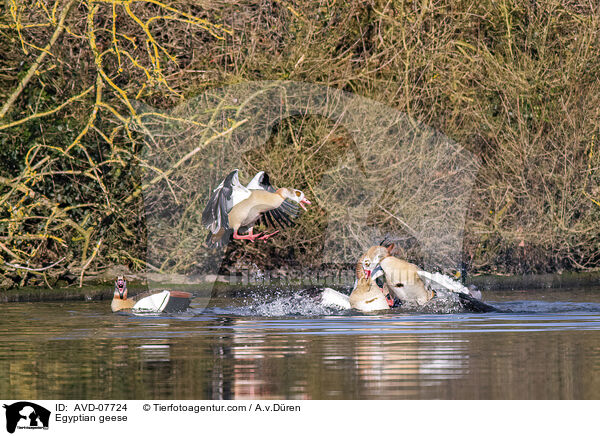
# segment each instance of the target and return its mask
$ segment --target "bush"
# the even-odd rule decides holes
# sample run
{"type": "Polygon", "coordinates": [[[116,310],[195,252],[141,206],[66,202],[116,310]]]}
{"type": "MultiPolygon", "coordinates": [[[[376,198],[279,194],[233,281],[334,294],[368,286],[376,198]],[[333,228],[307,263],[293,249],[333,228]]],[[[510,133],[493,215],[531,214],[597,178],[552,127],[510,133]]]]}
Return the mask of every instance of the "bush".
{"type": "MultiPolygon", "coordinates": [[[[41,2],[22,1],[3,9],[0,19],[0,178],[0,221],[4,279],[17,283],[51,283],[66,272],[79,277],[112,262],[146,269],[141,170],[148,163],[140,153],[148,136],[134,128],[141,124],[135,101],[166,111],[213,88],[259,80],[290,80],[324,85],[370,99],[404,113],[418,125],[430,126],[478,157],[481,164],[468,202],[462,258],[473,272],[532,272],[599,268],[600,168],[598,145],[600,112],[598,5],[580,1],[492,2],[408,2],[359,1],[347,3],[316,1],[213,2],[201,7],[192,1],[115,3],[69,0],[53,9],[41,2]]],[[[273,129],[270,141],[244,155],[245,170],[268,169],[278,184],[299,187],[318,199],[325,193],[311,190],[339,155],[353,156],[353,134],[325,117],[303,114],[280,121],[273,129]]],[[[300,264],[316,264],[326,224],[334,218],[317,206],[302,218],[300,225],[268,245],[234,244],[229,249],[230,268],[246,264],[287,266],[291,257],[300,264]]],[[[409,208],[392,188],[379,200],[386,210],[372,210],[368,222],[403,241],[407,258],[426,263],[432,261],[415,242],[415,234],[400,222],[419,223],[419,207],[409,208]]],[[[211,256],[202,250],[163,267],[192,273],[198,269],[193,255],[211,256]]],[[[348,244],[339,248],[344,257],[357,256],[356,250],[367,241],[347,233],[348,244]]],[[[215,164],[208,179],[215,183],[226,171],[215,164]]],[[[366,172],[366,180],[378,174],[366,172]]]]}

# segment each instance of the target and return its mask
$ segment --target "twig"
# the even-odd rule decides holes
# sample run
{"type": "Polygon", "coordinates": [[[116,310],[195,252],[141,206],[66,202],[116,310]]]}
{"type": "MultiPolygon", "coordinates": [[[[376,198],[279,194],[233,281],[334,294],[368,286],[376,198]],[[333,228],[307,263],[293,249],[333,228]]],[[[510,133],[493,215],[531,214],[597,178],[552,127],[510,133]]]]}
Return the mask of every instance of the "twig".
{"type": "Polygon", "coordinates": [[[13,104],[35,74],[39,67],[46,57],[50,49],[58,39],[64,29],[64,23],[69,11],[75,2],[75,0],[70,0],[61,13],[58,25],[53,34],[48,44],[44,48],[25,76],[13,92],[6,101],[0,110],[0,119],[2,119],[10,109],[13,104]]]}
{"type": "Polygon", "coordinates": [[[4,250],[6,252],[12,256],[12,257],[16,259],[20,259],[20,258],[17,254],[12,251],[2,243],[0,241],[0,249],[4,250]]]}
{"type": "Polygon", "coordinates": [[[50,110],[40,113],[35,113],[31,115],[13,122],[0,126],[0,130],[5,130],[5,129],[17,126],[31,120],[43,117],[54,113],[59,111],[71,103],[83,97],[89,93],[94,89],[94,86],[91,86],[81,93],[70,98],[63,103],[56,107],[50,110]]]}
{"type": "Polygon", "coordinates": [[[62,258],[50,265],[44,267],[38,268],[33,268],[22,266],[18,264],[13,264],[5,261],[5,265],[9,266],[16,269],[20,269],[30,271],[38,272],[47,270],[57,265],[62,262],[65,258],[64,255],[62,258]]]}
{"type": "Polygon", "coordinates": [[[395,219],[403,225],[414,235],[416,235],[420,234],[416,231],[404,221],[392,213],[382,206],[379,206],[380,209],[386,213],[391,217],[395,219]]]}
{"type": "Polygon", "coordinates": [[[80,277],[79,287],[81,288],[83,284],[83,280],[85,271],[89,266],[97,254],[99,250],[100,246],[102,242],[102,238],[100,238],[96,245],[92,254],[86,263],[83,265],[80,277]]]}
{"type": "Polygon", "coordinates": [[[49,289],[53,289],[53,288],[50,284],[47,278],[47,276],[45,272],[42,273],[42,274],[45,282],[49,289]]]}

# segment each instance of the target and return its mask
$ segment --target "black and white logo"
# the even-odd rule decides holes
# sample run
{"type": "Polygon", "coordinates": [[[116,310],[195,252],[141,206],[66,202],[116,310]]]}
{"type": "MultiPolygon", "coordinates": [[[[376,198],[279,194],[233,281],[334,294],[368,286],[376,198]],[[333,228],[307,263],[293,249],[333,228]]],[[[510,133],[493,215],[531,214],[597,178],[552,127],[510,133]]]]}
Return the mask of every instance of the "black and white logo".
{"type": "Polygon", "coordinates": [[[9,433],[14,433],[16,429],[48,429],[51,412],[43,407],[31,402],[22,401],[7,405],[2,406],[6,409],[6,428],[9,433]]]}

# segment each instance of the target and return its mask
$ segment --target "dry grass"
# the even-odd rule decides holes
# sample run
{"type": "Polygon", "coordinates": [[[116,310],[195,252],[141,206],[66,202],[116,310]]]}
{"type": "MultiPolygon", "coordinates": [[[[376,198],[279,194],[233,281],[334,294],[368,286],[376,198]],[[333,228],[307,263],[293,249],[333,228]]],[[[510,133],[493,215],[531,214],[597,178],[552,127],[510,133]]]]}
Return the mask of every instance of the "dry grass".
{"type": "MultiPolygon", "coordinates": [[[[257,80],[287,80],[314,83],[370,98],[442,133],[478,157],[482,163],[468,203],[462,259],[475,271],[518,272],[598,268],[600,260],[599,113],[600,109],[599,6],[585,1],[417,2],[360,1],[349,3],[310,1],[207,2],[200,7],[193,1],[161,2],[116,2],[114,15],[111,2],[74,1],[61,31],[59,18],[68,1],[28,2],[9,0],[0,18],[0,87],[4,116],[0,118],[1,248],[4,261],[39,269],[65,257],[63,263],[38,273],[4,266],[5,285],[54,280],[65,272],[81,273],[84,266],[92,270],[108,263],[125,263],[135,268],[144,268],[146,235],[140,217],[140,150],[148,135],[138,132],[134,99],[160,109],[171,109],[213,88],[257,80]]],[[[321,115],[302,114],[276,122],[265,142],[242,154],[243,170],[268,169],[278,184],[299,187],[318,200],[318,205],[302,219],[300,225],[268,246],[232,245],[228,255],[242,264],[290,263],[319,264],[317,253],[334,253],[345,259],[378,233],[389,233],[405,241],[406,256],[424,263],[449,262],[443,253],[438,260],[422,241],[432,241],[419,215],[423,206],[406,201],[394,187],[384,190],[364,219],[376,232],[365,234],[347,227],[345,238],[327,236],[327,224],[341,222],[343,217],[321,203],[335,194],[323,181],[330,176],[338,187],[345,179],[339,160],[356,161],[356,149],[375,160],[365,159],[364,183],[384,178],[389,155],[372,153],[349,128],[321,115]],[[327,241],[348,241],[323,252],[327,241]]],[[[165,267],[191,271],[210,257],[190,238],[188,258],[166,263],[165,267]]],[[[226,172],[222,150],[207,176],[212,183],[226,172]]],[[[225,119],[205,139],[233,127],[225,119]]],[[[397,155],[390,162],[408,168],[397,155]]],[[[232,130],[225,139],[236,140],[232,130]]]]}

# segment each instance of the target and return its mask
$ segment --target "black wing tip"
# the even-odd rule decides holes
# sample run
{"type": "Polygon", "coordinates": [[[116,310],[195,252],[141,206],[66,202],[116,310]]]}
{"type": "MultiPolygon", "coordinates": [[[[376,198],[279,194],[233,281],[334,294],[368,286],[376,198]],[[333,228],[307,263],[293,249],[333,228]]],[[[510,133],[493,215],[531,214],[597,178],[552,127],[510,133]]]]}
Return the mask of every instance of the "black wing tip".
{"type": "Polygon", "coordinates": [[[219,247],[224,247],[228,244],[232,237],[234,232],[233,231],[232,229],[226,229],[223,236],[222,237],[219,242],[219,247]]]}
{"type": "Polygon", "coordinates": [[[272,227],[276,227],[274,219],[274,214],[270,213],[272,212],[270,210],[269,212],[262,214],[261,218],[264,225],[268,227],[269,225],[272,227]]]}
{"type": "Polygon", "coordinates": [[[290,227],[295,224],[288,214],[280,210],[275,210],[274,212],[274,216],[276,217],[278,222],[283,228],[288,227],[290,227]]]}
{"type": "Polygon", "coordinates": [[[223,182],[223,186],[232,186],[232,182],[233,178],[237,176],[239,172],[239,170],[237,169],[235,169],[229,173],[225,178],[223,182]]]}
{"type": "Polygon", "coordinates": [[[268,174],[264,170],[263,173],[259,180],[259,183],[263,188],[269,192],[273,192],[277,191],[275,189],[270,182],[270,178],[268,174]]]}
{"type": "Polygon", "coordinates": [[[464,308],[469,311],[476,313],[481,313],[498,312],[498,309],[479,300],[469,295],[462,293],[457,293],[460,301],[464,308]]]}
{"type": "Polygon", "coordinates": [[[221,190],[219,187],[215,188],[210,196],[208,201],[202,213],[201,222],[203,226],[209,228],[213,223],[218,222],[219,225],[227,224],[227,202],[231,197],[233,190],[234,179],[238,177],[239,169],[235,169],[229,173],[221,183],[221,190]],[[220,222],[219,215],[225,222],[225,223],[220,222]]]}
{"type": "Polygon", "coordinates": [[[260,220],[262,224],[266,226],[276,228],[280,227],[282,228],[291,227],[296,224],[293,220],[296,216],[291,214],[280,207],[275,209],[270,210],[261,214],[260,220]]]}
{"type": "Polygon", "coordinates": [[[293,218],[297,218],[299,216],[300,212],[300,206],[296,203],[292,201],[286,199],[281,205],[278,209],[293,217],[293,218]]]}
{"type": "Polygon", "coordinates": [[[393,243],[390,239],[389,235],[386,235],[383,240],[379,243],[379,245],[387,248],[388,247],[392,245],[393,243]]]}
{"type": "Polygon", "coordinates": [[[211,218],[209,209],[209,205],[207,205],[204,210],[202,214],[201,222],[204,227],[205,225],[205,227],[209,225],[211,221],[211,218]]]}

